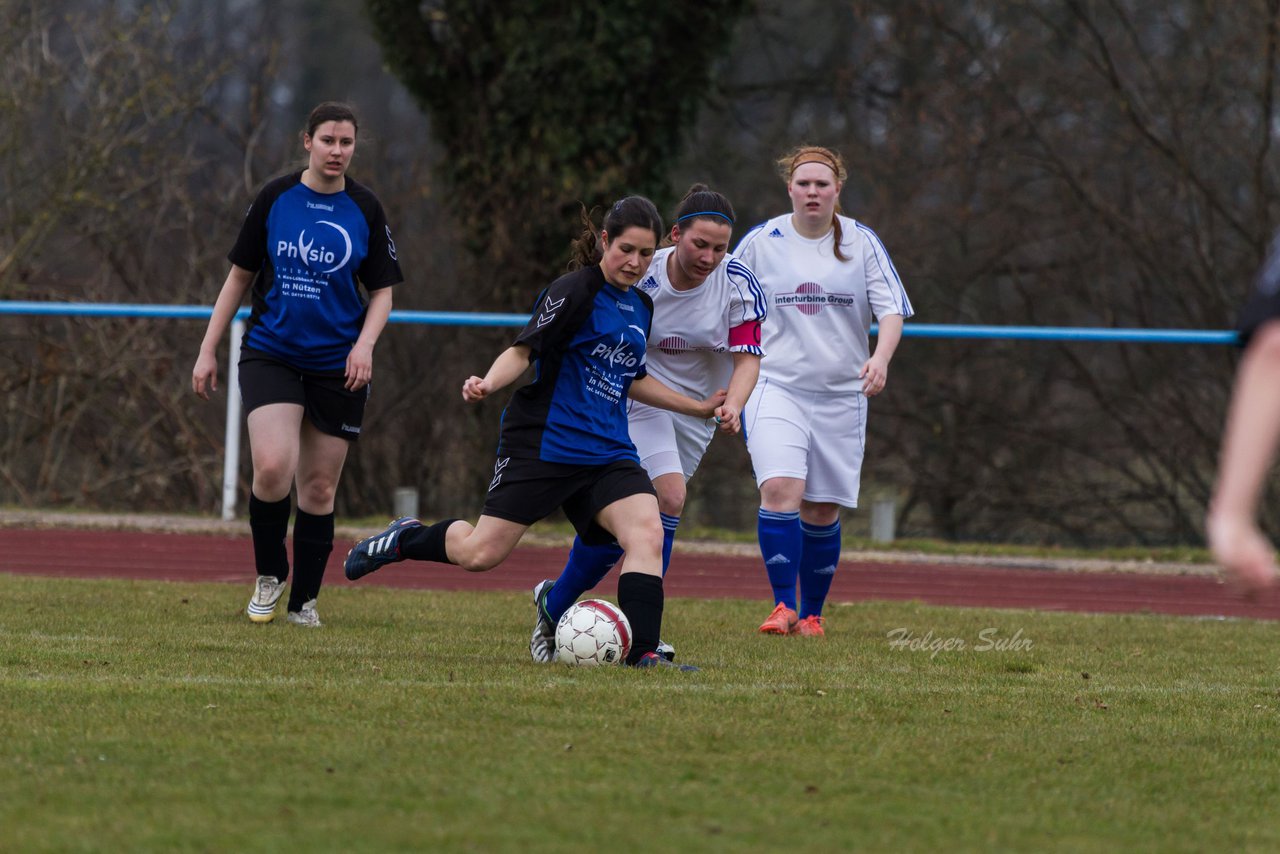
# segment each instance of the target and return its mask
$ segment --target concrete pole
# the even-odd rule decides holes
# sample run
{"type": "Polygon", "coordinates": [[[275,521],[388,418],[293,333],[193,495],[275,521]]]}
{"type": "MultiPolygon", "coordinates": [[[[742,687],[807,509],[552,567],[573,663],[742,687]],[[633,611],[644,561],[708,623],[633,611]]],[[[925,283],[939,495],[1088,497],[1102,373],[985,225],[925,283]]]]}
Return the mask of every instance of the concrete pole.
{"type": "Polygon", "coordinates": [[[892,498],[878,498],[872,502],[870,518],[870,539],[876,543],[890,543],[895,539],[896,516],[896,501],[892,498]]]}
{"type": "Polygon", "coordinates": [[[395,517],[417,517],[419,513],[419,493],[417,489],[412,487],[399,487],[394,490],[393,501],[393,512],[395,517]]]}
{"type": "Polygon", "coordinates": [[[244,320],[235,317],[231,323],[229,364],[225,389],[227,397],[227,406],[224,447],[225,445],[221,519],[229,521],[235,518],[238,479],[237,475],[241,432],[241,402],[238,383],[238,365],[241,341],[245,328],[244,320]]]}

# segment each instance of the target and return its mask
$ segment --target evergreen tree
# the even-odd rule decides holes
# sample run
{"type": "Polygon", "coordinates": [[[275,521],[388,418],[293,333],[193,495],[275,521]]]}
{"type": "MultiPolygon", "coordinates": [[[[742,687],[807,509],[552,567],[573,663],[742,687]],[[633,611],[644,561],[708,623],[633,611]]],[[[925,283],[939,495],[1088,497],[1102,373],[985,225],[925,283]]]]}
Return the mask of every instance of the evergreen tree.
{"type": "Polygon", "coordinates": [[[579,221],[580,205],[603,206],[628,193],[649,195],[662,206],[671,199],[666,178],[709,88],[715,58],[726,51],[735,21],[749,8],[749,0],[708,0],[698,3],[656,3],[625,0],[604,5],[522,0],[365,0],[388,65],[429,114],[446,155],[441,170],[453,194],[450,204],[467,236],[468,248],[480,264],[476,297],[493,308],[528,309],[534,291],[562,266],[579,221]]]}

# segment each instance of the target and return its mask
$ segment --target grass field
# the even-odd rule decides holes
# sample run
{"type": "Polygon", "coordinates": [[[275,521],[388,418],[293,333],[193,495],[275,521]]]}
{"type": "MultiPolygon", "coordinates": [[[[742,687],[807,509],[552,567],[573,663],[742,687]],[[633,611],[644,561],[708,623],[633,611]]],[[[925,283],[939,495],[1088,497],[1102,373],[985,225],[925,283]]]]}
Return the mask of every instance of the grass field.
{"type": "Polygon", "coordinates": [[[526,655],[531,609],[524,595],[337,588],[321,597],[322,630],[248,623],[242,615],[247,586],[59,580],[0,574],[0,851],[270,850],[683,851],[1002,849],[1277,850],[1280,846],[1280,689],[1276,660],[1280,624],[937,608],[911,604],[866,603],[831,608],[826,641],[757,637],[761,602],[671,600],[664,635],[701,674],[535,666],[526,655]]]}

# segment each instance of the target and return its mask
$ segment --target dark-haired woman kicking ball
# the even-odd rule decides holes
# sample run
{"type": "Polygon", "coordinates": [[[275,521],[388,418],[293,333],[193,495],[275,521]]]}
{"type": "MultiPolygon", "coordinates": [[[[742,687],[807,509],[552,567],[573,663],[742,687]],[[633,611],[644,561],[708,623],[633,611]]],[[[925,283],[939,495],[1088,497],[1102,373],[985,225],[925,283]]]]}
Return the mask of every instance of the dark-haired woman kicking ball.
{"type": "MultiPolygon", "coordinates": [[[[705,395],[724,387],[728,395],[712,421],[632,402],[628,412],[630,435],[657,494],[663,533],[663,575],[668,568],[675,535],[686,500],[686,484],[698,468],[718,425],[721,432],[738,433],[739,415],[756,382],[761,355],[761,330],[766,314],[766,300],[753,271],[727,251],[736,214],[728,198],[702,184],[694,184],[677,207],[667,246],[657,251],[649,272],[638,285],[654,302],[653,341],[647,364],[649,373],[671,387],[691,395],[705,395]]],[[[551,662],[554,654],[554,629],[559,618],[580,596],[602,580],[622,555],[615,544],[590,545],[578,538],[559,578],[541,582],[534,588],[535,623],[530,642],[531,657],[538,662],[551,662]]],[[[674,659],[674,648],[662,642],[659,653],[674,659]]]]}
{"type": "Polygon", "coordinates": [[[346,557],[346,575],[354,580],[391,563],[407,559],[451,563],[476,572],[492,569],[509,555],[530,525],[561,507],[585,543],[617,543],[623,551],[618,589],[618,604],[632,626],[633,642],[626,664],[639,667],[672,666],[656,653],[664,603],[662,580],[662,530],[655,493],[627,432],[627,398],[707,419],[723,401],[723,392],[701,402],[671,390],[646,373],[645,355],[653,308],[651,299],[635,286],[647,272],[663,228],[652,202],[635,195],[618,201],[609,210],[598,233],[590,224],[575,244],[575,270],[554,281],[541,295],[535,312],[512,346],[499,355],[484,377],[472,376],[463,383],[462,397],[469,402],[482,400],[517,380],[533,362],[537,368],[535,380],[515,392],[504,414],[494,472],[482,513],[475,525],[453,518],[426,527],[411,517],[395,520],[387,529],[360,542],[346,557]]]}

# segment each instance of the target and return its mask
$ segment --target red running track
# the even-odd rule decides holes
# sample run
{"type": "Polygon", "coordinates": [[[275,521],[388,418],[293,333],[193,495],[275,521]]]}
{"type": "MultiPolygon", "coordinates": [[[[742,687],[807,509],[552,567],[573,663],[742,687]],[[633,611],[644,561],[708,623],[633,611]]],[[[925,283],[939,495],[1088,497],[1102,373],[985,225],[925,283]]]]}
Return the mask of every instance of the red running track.
{"type": "MultiPolygon", "coordinates": [[[[1146,612],[1187,615],[1280,619],[1280,595],[1273,593],[1258,601],[1246,601],[1216,579],[1206,576],[979,567],[946,563],[861,561],[847,553],[832,586],[830,601],[913,600],[938,605],[1094,612],[1146,612]]],[[[235,582],[248,587],[253,579],[251,541],[246,537],[153,533],[110,530],[0,529],[0,572],[76,578],[110,577],[178,581],[235,582]]],[[[503,565],[487,573],[469,574],[455,567],[413,562],[387,567],[357,583],[363,585],[460,590],[530,590],[539,579],[557,577],[568,550],[562,547],[520,547],[503,565]]],[[[770,599],[769,588],[759,558],[677,551],[665,586],[669,597],[770,599]]],[[[342,575],[341,558],[351,546],[350,540],[338,540],[326,576],[326,584],[351,585],[342,575]]],[[[606,596],[616,593],[616,579],[611,574],[597,590],[606,596]]]]}

